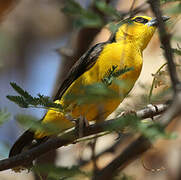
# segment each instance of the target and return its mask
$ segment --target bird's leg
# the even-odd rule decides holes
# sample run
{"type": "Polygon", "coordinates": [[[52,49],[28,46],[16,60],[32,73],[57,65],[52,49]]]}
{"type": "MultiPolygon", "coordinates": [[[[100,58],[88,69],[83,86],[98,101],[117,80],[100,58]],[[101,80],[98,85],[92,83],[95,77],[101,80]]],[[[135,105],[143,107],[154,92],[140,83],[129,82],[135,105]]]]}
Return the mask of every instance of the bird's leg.
{"type": "Polygon", "coordinates": [[[83,137],[83,133],[85,128],[88,126],[89,126],[89,122],[87,120],[84,116],[80,116],[76,121],[75,129],[76,129],[78,133],[78,136],[79,138],[83,137]]]}

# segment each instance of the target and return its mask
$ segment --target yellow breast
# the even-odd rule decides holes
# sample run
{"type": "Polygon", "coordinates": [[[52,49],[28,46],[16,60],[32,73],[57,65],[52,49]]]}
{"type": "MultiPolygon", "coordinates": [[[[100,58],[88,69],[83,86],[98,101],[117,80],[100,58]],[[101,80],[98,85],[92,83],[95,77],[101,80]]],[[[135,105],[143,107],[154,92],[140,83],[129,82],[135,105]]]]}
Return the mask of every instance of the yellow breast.
{"type": "MultiPolygon", "coordinates": [[[[73,118],[77,118],[81,116],[85,117],[89,121],[99,121],[103,120],[110,114],[115,110],[134,85],[141,71],[142,65],[142,54],[132,43],[118,42],[117,43],[113,43],[106,45],[97,60],[95,65],[89,70],[82,75],[76,80],[74,81],[64,94],[61,99],[56,101],[56,103],[60,103],[67,108],[69,112],[73,118]],[[117,78],[120,80],[123,80],[125,85],[120,87],[114,84],[110,85],[112,89],[120,94],[119,98],[115,98],[109,99],[105,97],[102,101],[98,103],[96,102],[78,105],[75,101],[68,101],[66,97],[70,94],[76,94],[80,95],[85,92],[81,91],[82,86],[85,86],[101,82],[106,73],[113,67],[111,66],[118,66],[119,69],[123,69],[126,67],[131,67],[134,69],[128,72],[117,78]]],[[[43,120],[43,122],[52,122],[56,124],[63,130],[73,126],[73,123],[66,119],[63,113],[58,112],[51,110],[49,110],[43,120]]],[[[36,132],[35,137],[40,138],[46,134],[42,132],[36,132]]],[[[86,96],[86,93],[81,95],[86,96]]]]}
{"type": "MultiPolygon", "coordinates": [[[[72,116],[76,118],[81,115],[85,117],[90,121],[95,120],[104,119],[110,114],[114,111],[127,94],[132,88],[140,73],[142,66],[142,56],[140,51],[130,43],[125,44],[124,42],[115,43],[109,44],[105,46],[96,63],[90,70],[86,72],[73,83],[62,98],[62,103],[67,104],[64,98],[67,94],[76,93],[80,93],[81,89],[80,87],[96,83],[101,82],[106,73],[111,69],[113,65],[118,67],[119,69],[123,69],[126,67],[131,67],[134,69],[117,78],[120,80],[123,80],[125,85],[124,87],[113,84],[109,87],[113,89],[113,90],[117,92],[119,91],[120,97],[111,99],[106,98],[100,103],[94,102],[96,103],[85,104],[78,106],[75,105],[72,111],[72,116]],[[100,117],[101,114],[101,119],[100,117]]],[[[71,104],[70,102],[67,103],[71,104]]]]}

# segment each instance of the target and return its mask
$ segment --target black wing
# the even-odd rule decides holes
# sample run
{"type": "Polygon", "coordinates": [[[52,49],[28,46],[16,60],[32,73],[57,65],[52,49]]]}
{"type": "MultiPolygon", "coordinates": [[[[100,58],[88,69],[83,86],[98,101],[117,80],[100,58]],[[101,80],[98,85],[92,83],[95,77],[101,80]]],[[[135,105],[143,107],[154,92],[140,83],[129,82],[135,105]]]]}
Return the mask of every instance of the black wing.
{"type": "Polygon", "coordinates": [[[59,89],[54,99],[54,100],[61,99],[62,96],[71,84],[79,77],[85,72],[91,68],[95,64],[98,57],[103,48],[108,42],[104,42],[102,43],[96,44],[96,45],[89,49],[86,53],[81,56],[79,60],[75,63],[67,75],[65,79],[59,89]]]}

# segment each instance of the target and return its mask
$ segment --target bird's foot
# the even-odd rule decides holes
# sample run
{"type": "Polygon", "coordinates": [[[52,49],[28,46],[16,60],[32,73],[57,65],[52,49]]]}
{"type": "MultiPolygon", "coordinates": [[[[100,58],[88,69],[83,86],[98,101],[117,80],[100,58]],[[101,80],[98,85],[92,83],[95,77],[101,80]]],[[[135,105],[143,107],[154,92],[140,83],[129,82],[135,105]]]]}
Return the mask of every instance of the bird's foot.
{"type": "Polygon", "coordinates": [[[83,137],[83,134],[86,127],[89,126],[89,122],[88,121],[85,117],[81,116],[76,120],[76,123],[75,128],[78,134],[79,139],[80,138],[83,137]]]}
{"type": "Polygon", "coordinates": [[[123,133],[119,131],[116,131],[116,134],[117,136],[115,140],[117,141],[121,139],[122,139],[123,135],[123,133]]]}

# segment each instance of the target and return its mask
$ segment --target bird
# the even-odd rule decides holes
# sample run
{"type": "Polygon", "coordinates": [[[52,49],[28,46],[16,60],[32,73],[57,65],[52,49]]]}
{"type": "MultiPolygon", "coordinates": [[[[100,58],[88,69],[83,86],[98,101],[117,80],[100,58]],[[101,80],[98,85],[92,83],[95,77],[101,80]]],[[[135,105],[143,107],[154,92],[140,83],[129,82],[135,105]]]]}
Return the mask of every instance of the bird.
{"type": "MultiPolygon", "coordinates": [[[[61,132],[75,126],[74,120],[81,117],[88,122],[94,121],[96,123],[105,120],[119,105],[131,90],[132,89],[140,74],[143,62],[143,51],[147,46],[151,39],[158,25],[158,19],[146,16],[135,16],[130,18],[129,18],[121,23],[117,23],[117,28],[110,38],[110,39],[105,42],[99,43],[88,49],[73,66],[67,74],[58,91],[54,102],[63,106],[65,111],[59,112],[53,109],[48,110],[44,117],[42,119],[42,123],[52,123],[56,125],[61,132]],[[101,83],[106,73],[113,69],[119,69],[132,68],[130,70],[117,77],[117,79],[125,83],[121,86],[113,83],[109,85],[109,88],[119,94],[119,98],[105,98],[98,102],[91,101],[90,103],[79,103],[74,99],[69,98],[69,95],[73,94],[78,97],[86,96],[86,91],[83,87],[98,83],[101,83]]],[[[9,157],[19,154],[35,140],[38,144],[50,137],[53,135],[41,130],[31,131],[33,130],[27,130],[19,137],[10,150],[9,157]]],[[[170,18],[166,16],[162,16],[163,21],[166,21],[170,18]]]]}

